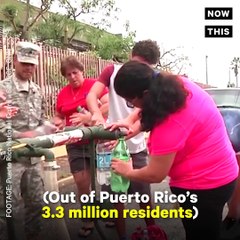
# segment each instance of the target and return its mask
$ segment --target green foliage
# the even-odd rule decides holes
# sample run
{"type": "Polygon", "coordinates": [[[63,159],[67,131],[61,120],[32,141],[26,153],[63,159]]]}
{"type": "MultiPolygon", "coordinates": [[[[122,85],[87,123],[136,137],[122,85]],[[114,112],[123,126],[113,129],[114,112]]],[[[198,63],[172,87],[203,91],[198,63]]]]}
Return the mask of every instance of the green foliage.
{"type": "Polygon", "coordinates": [[[20,21],[18,17],[18,8],[14,5],[10,5],[12,4],[4,6],[1,10],[1,12],[5,18],[4,25],[5,27],[9,28],[8,32],[7,33],[8,36],[19,36],[21,32],[21,26],[20,21]]]}
{"type": "MultiPolygon", "coordinates": [[[[68,47],[71,45],[71,41],[74,39],[88,40],[89,38],[85,37],[87,31],[93,31],[96,33],[99,31],[99,27],[100,25],[102,30],[105,26],[105,25],[109,26],[109,23],[107,23],[107,18],[114,15],[112,13],[117,10],[114,6],[116,1],[110,0],[58,0],[60,6],[64,15],[57,14],[57,17],[53,14],[49,17],[36,28],[35,31],[40,40],[52,45],[57,46],[64,46],[68,47]],[[89,15],[94,17],[94,13],[102,13],[102,19],[94,18],[99,20],[96,22],[90,22],[91,25],[97,26],[97,30],[95,31],[95,28],[77,21],[80,15],[89,15]]],[[[96,36],[100,36],[98,34],[91,34],[94,38],[90,40],[91,44],[96,45],[95,42],[97,40],[96,36]]]]}
{"type": "Polygon", "coordinates": [[[85,76],[87,77],[91,77],[96,75],[97,73],[96,69],[94,68],[89,68],[85,70],[85,76]]]}
{"type": "Polygon", "coordinates": [[[20,9],[19,6],[9,5],[4,8],[4,16],[6,17],[8,24],[12,26],[11,34],[19,36],[26,39],[29,38],[30,34],[34,34],[41,42],[57,47],[70,47],[72,39],[77,39],[91,43],[92,46],[97,55],[104,59],[110,59],[122,62],[128,59],[129,54],[134,42],[135,32],[129,32],[129,22],[125,25],[127,36],[115,35],[106,32],[104,29],[110,26],[110,20],[117,17],[113,15],[119,11],[119,9],[115,7],[115,0],[58,0],[60,6],[65,14],[65,15],[51,13],[45,14],[50,8],[54,0],[49,0],[41,1],[39,8],[34,7],[30,4],[30,0],[27,0],[20,9]],[[87,25],[76,20],[81,16],[79,15],[90,15],[92,18],[89,23],[95,26],[95,27],[87,25]],[[20,15],[20,21],[18,20],[19,16],[20,15]],[[94,16],[96,12],[97,17],[94,16]]]}
{"type": "Polygon", "coordinates": [[[38,26],[34,28],[34,32],[35,32],[38,38],[41,42],[49,44],[57,47],[62,46],[62,38],[64,35],[64,31],[67,25],[67,20],[65,16],[58,14],[51,14],[50,17],[41,22],[38,26]]]}
{"type": "Polygon", "coordinates": [[[130,27],[129,22],[125,27],[126,31],[125,36],[120,35],[122,34],[115,35],[108,33],[102,29],[98,28],[90,29],[86,33],[85,35],[88,41],[91,41],[93,48],[97,55],[103,59],[110,60],[118,61],[119,62],[123,62],[127,60],[129,56],[131,50],[134,44],[134,39],[136,34],[134,31],[130,31],[130,27]]]}
{"type": "Polygon", "coordinates": [[[14,5],[9,5],[5,6],[2,10],[2,13],[5,18],[11,20],[11,21],[15,19],[17,16],[18,11],[16,6],[14,5]]]}
{"type": "Polygon", "coordinates": [[[119,62],[123,62],[127,60],[129,56],[131,49],[133,45],[133,40],[130,36],[125,38],[121,36],[115,35],[106,35],[99,39],[99,43],[97,49],[98,54],[101,58],[106,59],[111,59],[119,62]]]}
{"type": "Polygon", "coordinates": [[[28,40],[30,37],[33,26],[37,23],[50,8],[54,0],[42,0],[39,8],[37,8],[32,5],[30,0],[28,0],[21,3],[16,1],[16,5],[6,5],[2,10],[2,12],[5,18],[5,22],[10,26],[12,27],[12,28],[11,32],[17,36],[21,37],[20,38],[28,40]]]}
{"type": "Polygon", "coordinates": [[[92,18],[90,24],[95,26],[100,24],[102,28],[104,23],[109,26],[109,22],[108,20],[116,16],[113,15],[114,12],[118,12],[119,9],[115,7],[115,0],[59,0],[60,5],[63,9],[64,10],[66,15],[71,19],[76,20],[80,15],[87,14],[91,14],[92,18]],[[97,12],[97,18],[93,15],[97,12]],[[99,16],[102,16],[102,18],[99,22],[99,16]],[[93,20],[98,19],[97,22],[93,20]]]}

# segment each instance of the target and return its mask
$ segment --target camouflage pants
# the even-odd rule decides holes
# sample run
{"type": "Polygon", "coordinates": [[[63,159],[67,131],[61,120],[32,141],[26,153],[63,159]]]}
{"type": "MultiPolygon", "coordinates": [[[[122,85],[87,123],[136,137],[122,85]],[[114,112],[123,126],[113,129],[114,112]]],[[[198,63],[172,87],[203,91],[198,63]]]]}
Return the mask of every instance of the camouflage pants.
{"type": "Polygon", "coordinates": [[[6,225],[7,227],[6,221],[10,222],[11,229],[11,233],[15,238],[20,240],[31,239],[35,237],[40,233],[42,226],[42,218],[41,216],[43,203],[42,198],[44,190],[43,180],[42,175],[41,162],[33,165],[22,163],[15,162],[11,164],[12,182],[12,190],[7,192],[9,188],[5,178],[4,174],[6,167],[4,164],[0,171],[1,180],[0,185],[0,208],[1,212],[4,212],[4,217],[0,217],[0,239],[7,239],[2,237],[7,233],[6,225]],[[7,206],[5,210],[4,197],[4,190],[6,194],[6,204],[9,199],[11,200],[12,211],[11,218],[5,218],[7,211],[7,206]]]}

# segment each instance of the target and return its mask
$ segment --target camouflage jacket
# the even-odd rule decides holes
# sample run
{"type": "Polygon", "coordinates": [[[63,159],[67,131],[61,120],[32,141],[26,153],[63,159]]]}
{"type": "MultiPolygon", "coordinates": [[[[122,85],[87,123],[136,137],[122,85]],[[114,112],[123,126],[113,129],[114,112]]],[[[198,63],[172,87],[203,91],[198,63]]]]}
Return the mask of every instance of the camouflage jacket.
{"type": "Polygon", "coordinates": [[[45,112],[45,101],[42,94],[39,86],[30,80],[26,84],[21,84],[20,80],[18,80],[15,75],[11,76],[0,82],[0,90],[6,93],[7,101],[10,105],[18,107],[19,109],[18,113],[11,119],[0,119],[0,142],[7,140],[9,129],[12,131],[11,135],[14,140],[18,132],[22,132],[36,129],[36,128],[44,123],[45,119],[44,110],[45,112]]]}

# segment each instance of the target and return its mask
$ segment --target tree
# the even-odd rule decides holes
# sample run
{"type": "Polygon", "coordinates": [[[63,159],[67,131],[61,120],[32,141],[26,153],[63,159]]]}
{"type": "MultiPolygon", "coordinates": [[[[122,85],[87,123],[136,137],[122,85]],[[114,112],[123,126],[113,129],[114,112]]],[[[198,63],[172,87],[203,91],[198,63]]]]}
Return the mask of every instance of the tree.
{"type": "Polygon", "coordinates": [[[83,25],[80,25],[78,21],[83,15],[91,18],[87,20],[89,24],[101,30],[102,30],[111,25],[110,20],[114,17],[114,13],[119,10],[115,5],[115,0],[58,0],[63,11],[63,12],[69,20],[72,20],[70,26],[65,26],[65,45],[69,45],[75,36],[80,32],[86,30],[83,25]]]}
{"type": "Polygon", "coordinates": [[[63,35],[65,27],[65,21],[64,16],[63,16],[59,14],[51,14],[47,20],[45,19],[36,27],[34,28],[34,32],[35,32],[40,42],[49,44],[50,45],[58,47],[61,46],[61,39],[63,35]]]}
{"type": "Polygon", "coordinates": [[[163,53],[161,50],[161,54],[159,62],[157,65],[157,68],[164,70],[164,71],[173,72],[176,74],[187,74],[186,71],[187,71],[187,67],[191,66],[188,56],[186,56],[179,51],[182,48],[178,47],[177,48],[173,48],[168,50],[163,50],[163,53]]]}
{"type": "Polygon", "coordinates": [[[93,46],[93,50],[97,53],[97,55],[103,59],[109,60],[113,60],[119,62],[123,62],[129,59],[129,55],[134,44],[134,40],[136,35],[135,31],[130,30],[130,26],[128,21],[124,25],[125,29],[125,33],[123,34],[115,34],[115,35],[105,32],[103,29],[95,28],[90,31],[88,31],[85,35],[90,42],[90,39],[93,46]]]}
{"type": "Polygon", "coordinates": [[[13,30],[11,33],[18,36],[23,39],[29,39],[34,26],[37,34],[41,38],[50,40],[59,42],[59,34],[61,33],[64,40],[64,45],[68,46],[76,35],[77,34],[85,30],[85,25],[79,22],[80,16],[85,15],[92,16],[91,20],[89,20],[89,23],[95,26],[101,26],[102,29],[110,25],[110,19],[114,16],[114,12],[119,11],[115,6],[115,0],[56,0],[59,4],[60,8],[60,12],[62,12],[62,17],[58,16],[54,18],[52,14],[46,14],[50,9],[54,1],[55,0],[39,0],[37,7],[33,6],[32,3],[36,3],[36,1],[22,0],[20,5],[19,3],[15,5],[7,5],[1,9],[2,11],[7,23],[11,26],[13,30]],[[60,28],[60,32],[57,34],[57,28],[53,28],[56,24],[60,28]],[[38,23],[39,20],[43,20],[43,23],[38,23]],[[20,9],[23,5],[25,9],[20,9]],[[60,23],[55,23],[57,19],[60,23]],[[96,14],[97,18],[93,16],[96,14]]]}
{"type": "Polygon", "coordinates": [[[240,58],[238,57],[234,57],[230,64],[231,66],[231,68],[234,72],[235,77],[236,81],[236,82],[235,86],[238,87],[238,75],[239,71],[238,70],[240,67],[240,58]]]}
{"type": "Polygon", "coordinates": [[[72,46],[72,40],[77,37],[78,37],[78,39],[86,38],[85,36],[87,29],[92,28],[91,26],[85,24],[68,18],[67,16],[59,14],[52,13],[49,17],[43,20],[34,30],[38,39],[42,42],[52,45],[52,46],[63,47],[67,48],[67,47],[71,48],[72,46]]]}
{"type": "Polygon", "coordinates": [[[11,32],[23,39],[29,40],[30,36],[30,33],[33,27],[38,21],[50,8],[54,0],[41,0],[40,7],[38,8],[34,7],[31,3],[30,0],[25,0],[27,1],[21,1],[24,5],[23,4],[24,7],[20,13],[18,6],[14,5],[6,5],[6,6],[2,8],[2,12],[6,20],[7,24],[11,26],[13,31],[11,32]]]}
{"type": "Polygon", "coordinates": [[[91,19],[89,19],[88,23],[92,25],[97,26],[101,25],[102,28],[104,24],[105,26],[109,26],[110,22],[109,20],[116,16],[113,15],[113,13],[118,11],[119,10],[115,5],[115,0],[58,0],[63,10],[65,15],[69,17],[68,18],[72,19],[76,21],[83,15],[87,15],[91,16],[91,19]]]}
{"type": "Polygon", "coordinates": [[[133,40],[130,38],[125,38],[121,36],[117,35],[106,35],[101,38],[100,38],[97,50],[98,55],[102,58],[107,60],[110,59],[119,62],[123,62],[128,59],[129,55],[130,52],[133,44],[133,40]]]}

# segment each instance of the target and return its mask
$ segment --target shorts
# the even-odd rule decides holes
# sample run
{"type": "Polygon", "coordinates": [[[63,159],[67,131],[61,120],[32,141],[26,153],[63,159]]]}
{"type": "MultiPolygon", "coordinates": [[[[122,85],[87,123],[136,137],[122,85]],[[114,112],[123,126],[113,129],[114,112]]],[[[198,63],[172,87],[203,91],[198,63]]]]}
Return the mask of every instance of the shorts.
{"type": "MultiPolygon", "coordinates": [[[[133,194],[136,192],[137,192],[142,195],[142,194],[146,194],[150,196],[151,194],[150,188],[150,184],[148,183],[143,182],[131,181],[130,184],[128,191],[128,194],[133,194]]],[[[147,150],[144,150],[140,152],[135,154],[131,154],[131,156],[133,164],[133,168],[135,169],[139,169],[147,165],[147,159],[148,155],[147,150]]],[[[103,191],[107,191],[111,193],[112,193],[110,186],[103,185],[102,188],[103,191]]]]}
{"type": "Polygon", "coordinates": [[[70,168],[71,173],[76,173],[83,170],[90,169],[90,157],[91,159],[90,145],[87,144],[83,145],[82,145],[78,143],[73,143],[75,144],[70,144],[66,145],[66,149],[67,151],[70,168]]]}

